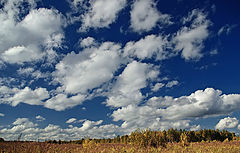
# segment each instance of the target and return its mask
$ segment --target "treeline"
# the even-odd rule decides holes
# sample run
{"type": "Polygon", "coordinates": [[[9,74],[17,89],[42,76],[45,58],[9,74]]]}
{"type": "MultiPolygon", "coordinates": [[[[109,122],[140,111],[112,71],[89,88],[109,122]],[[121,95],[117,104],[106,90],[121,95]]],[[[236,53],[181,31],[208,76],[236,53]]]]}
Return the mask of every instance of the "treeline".
{"type": "Polygon", "coordinates": [[[64,141],[58,140],[60,141],[52,140],[46,142],[51,143],[60,143],[58,144],[66,143],[87,144],[92,143],[90,144],[107,143],[120,143],[131,144],[143,147],[157,147],[164,146],[167,144],[165,143],[174,142],[181,143],[183,146],[187,145],[191,142],[214,141],[230,141],[236,138],[235,133],[232,133],[225,130],[219,131],[221,130],[202,129],[198,131],[189,131],[180,129],[180,130],[175,129],[171,128],[173,129],[168,129],[167,131],[163,130],[164,131],[153,131],[149,129],[143,130],[138,130],[133,132],[129,135],[118,136],[114,138],[110,139],[111,138],[105,139],[96,139],[84,138],[80,140],[68,141],[64,141]]]}
{"type": "Polygon", "coordinates": [[[191,142],[213,141],[229,141],[236,137],[234,133],[229,132],[225,130],[219,131],[221,130],[202,129],[204,130],[194,131],[188,131],[180,129],[181,130],[174,129],[170,129],[166,131],[165,130],[161,131],[153,131],[146,129],[148,130],[138,130],[134,132],[131,133],[127,141],[133,144],[145,147],[149,146],[154,147],[165,146],[166,143],[171,142],[175,142],[179,143],[180,142],[183,146],[187,145],[191,142]]]}

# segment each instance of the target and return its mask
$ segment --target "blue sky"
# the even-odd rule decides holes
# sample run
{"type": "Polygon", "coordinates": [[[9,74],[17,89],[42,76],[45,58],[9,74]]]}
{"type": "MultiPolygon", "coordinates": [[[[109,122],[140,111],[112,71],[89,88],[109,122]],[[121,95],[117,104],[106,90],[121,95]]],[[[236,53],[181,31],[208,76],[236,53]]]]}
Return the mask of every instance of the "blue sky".
{"type": "Polygon", "coordinates": [[[238,133],[240,129],[239,119],[240,97],[240,73],[237,67],[240,65],[239,40],[240,12],[238,0],[220,1],[174,0],[170,1],[162,0],[93,0],[89,1],[79,0],[64,0],[60,2],[52,0],[2,0],[0,4],[0,130],[0,136],[7,140],[15,140],[21,132],[24,140],[38,140],[57,139],[70,140],[88,137],[106,138],[130,133],[138,128],[142,129],[149,128],[155,130],[161,130],[171,128],[194,130],[205,128],[217,129],[226,129],[238,133]]]}

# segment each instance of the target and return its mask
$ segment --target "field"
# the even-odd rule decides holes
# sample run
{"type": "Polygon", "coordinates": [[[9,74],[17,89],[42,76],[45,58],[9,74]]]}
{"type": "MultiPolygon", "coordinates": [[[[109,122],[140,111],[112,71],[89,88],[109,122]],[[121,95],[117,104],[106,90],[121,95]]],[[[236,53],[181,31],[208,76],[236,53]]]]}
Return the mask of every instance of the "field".
{"type": "Polygon", "coordinates": [[[17,152],[26,153],[47,153],[47,152],[51,153],[55,152],[74,153],[106,153],[110,152],[112,153],[117,152],[128,153],[136,153],[140,152],[145,153],[151,152],[152,153],[158,152],[169,153],[175,152],[176,153],[190,152],[205,153],[236,153],[240,152],[240,141],[234,140],[229,142],[220,142],[216,141],[208,142],[197,142],[191,143],[187,146],[183,146],[179,143],[167,143],[166,147],[160,147],[156,148],[152,147],[138,147],[133,145],[127,144],[120,144],[112,143],[110,144],[106,143],[102,143],[76,144],[72,143],[64,144],[57,144],[42,142],[19,142],[15,141],[11,142],[0,142],[0,153],[13,153],[17,152]]]}
{"type": "Polygon", "coordinates": [[[148,129],[144,130],[137,130],[133,132],[129,135],[118,136],[114,138],[102,139],[83,138],[79,140],[69,141],[54,140],[50,140],[43,142],[35,142],[13,141],[4,141],[4,139],[1,139],[0,146],[0,153],[51,153],[55,152],[72,153],[128,153],[149,153],[147,152],[155,153],[159,152],[168,153],[182,153],[186,152],[209,153],[236,153],[240,152],[240,137],[238,137],[233,133],[229,132],[225,130],[221,131],[217,130],[205,129],[197,131],[190,131],[173,129],[169,129],[166,131],[154,131],[148,129]]]}

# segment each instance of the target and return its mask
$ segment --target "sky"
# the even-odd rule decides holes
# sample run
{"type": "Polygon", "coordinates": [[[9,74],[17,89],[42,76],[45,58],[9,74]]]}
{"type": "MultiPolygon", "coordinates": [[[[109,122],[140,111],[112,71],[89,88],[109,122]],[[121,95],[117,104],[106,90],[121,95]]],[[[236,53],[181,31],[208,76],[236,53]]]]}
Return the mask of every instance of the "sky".
{"type": "Polygon", "coordinates": [[[240,2],[236,0],[142,0],[44,0],[0,0],[0,7],[0,136],[6,140],[16,140],[22,132],[22,140],[42,141],[51,139],[60,140],[76,140],[84,137],[99,138],[110,138],[120,135],[128,134],[137,129],[165,130],[172,128],[192,130],[207,129],[224,129],[240,134],[240,72],[238,68],[240,64],[240,28],[240,2]]]}

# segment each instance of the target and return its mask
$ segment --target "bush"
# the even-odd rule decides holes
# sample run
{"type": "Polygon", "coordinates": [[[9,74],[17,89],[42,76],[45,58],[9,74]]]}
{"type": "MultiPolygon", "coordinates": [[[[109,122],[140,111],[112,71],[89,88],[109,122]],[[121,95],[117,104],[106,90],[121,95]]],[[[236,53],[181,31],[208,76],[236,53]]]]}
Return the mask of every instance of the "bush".
{"type": "Polygon", "coordinates": [[[148,129],[146,130],[141,130],[143,131],[138,130],[134,132],[131,133],[129,137],[130,144],[132,144],[141,147],[161,147],[159,146],[165,147],[166,143],[165,136],[161,133],[163,132],[152,131],[148,129]]]}
{"type": "Polygon", "coordinates": [[[0,138],[0,142],[4,142],[4,139],[2,138],[0,138]]]}

